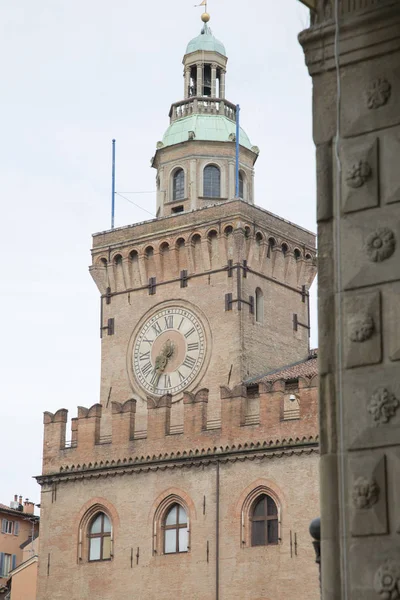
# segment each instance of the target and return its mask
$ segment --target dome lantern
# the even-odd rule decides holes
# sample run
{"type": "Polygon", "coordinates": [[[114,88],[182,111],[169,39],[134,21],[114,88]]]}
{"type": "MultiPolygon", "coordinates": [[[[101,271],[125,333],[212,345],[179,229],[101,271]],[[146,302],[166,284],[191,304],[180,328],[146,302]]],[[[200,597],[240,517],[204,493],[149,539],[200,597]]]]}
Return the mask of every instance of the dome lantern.
{"type": "MultiPolygon", "coordinates": [[[[200,34],[189,42],[183,59],[184,71],[184,99],[172,104],[169,115],[170,125],[159,143],[152,164],[157,170],[157,216],[162,216],[199,209],[214,203],[234,198],[236,194],[235,177],[236,145],[236,105],[226,100],[226,68],[228,60],[224,44],[214,36],[209,25],[210,16],[206,11],[202,16],[203,25],[200,34]],[[218,186],[210,191],[209,178],[218,181],[218,186]],[[176,194],[178,187],[180,191],[179,199],[176,194]],[[179,179],[179,186],[175,182],[175,178],[179,179]]],[[[253,204],[253,168],[258,156],[258,149],[252,145],[244,130],[240,129],[239,137],[240,153],[240,198],[253,204]]]]}

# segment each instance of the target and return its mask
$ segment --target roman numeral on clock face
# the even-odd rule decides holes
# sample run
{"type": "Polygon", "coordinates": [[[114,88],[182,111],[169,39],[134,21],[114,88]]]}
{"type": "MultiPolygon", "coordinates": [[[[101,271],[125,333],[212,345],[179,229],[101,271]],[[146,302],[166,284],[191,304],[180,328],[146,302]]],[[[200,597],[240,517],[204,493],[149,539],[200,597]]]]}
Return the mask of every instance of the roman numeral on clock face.
{"type": "Polygon", "coordinates": [[[157,322],[152,325],[152,329],[153,329],[156,335],[157,336],[162,333],[162,330],[158,322],[157,322]]]}
{"type": "Polygon", "coordinates": [[[172,314],[171,316],[169,316],[165,317],[165,329],[173,329],[174,325],[174,318],[172,314]]]}
{"type": "Polygon", "coordinates": [[[194,351],[199,349],[199,344],[197,341],[196,343],[192,343],[188,344],[188,351],[194,351]]]}
{"type": "Polygon", "coordinates": [[[150,381],[151,385],[156,386],[158,383],[160,376],[157,372],[157,371],[154,370],[150,381]]]}
{"type": "Polygon", "coordinates": [[[150,351],[146,352],[140,355],[139,360],[141,361],[145,360],[150,361],[150,351]]]}
{"type": "Polygon", "coordinates": [[[186,356],[186,357],[183,363],[182,364],[187,367],[191,369],[193,368],[197,361],[190,356],[186,356]]]}
{"type": "Polygon", "coordinates": [[[171,380],[169,375],[164,375],[164,388],[171,388],[171,380]]]}
{"type": "Polygon", "coordinates": [[[142,372],[145,377],[150,373],[153,367],[152,366],[151,362],[150,361],[142,368],[142,372]]]}
{"type": "Polygon", "coordinates": [[[189,338],[195,331],[195,329],[193,326],[189,331],[185,333],[185,338],[189,338]]]}

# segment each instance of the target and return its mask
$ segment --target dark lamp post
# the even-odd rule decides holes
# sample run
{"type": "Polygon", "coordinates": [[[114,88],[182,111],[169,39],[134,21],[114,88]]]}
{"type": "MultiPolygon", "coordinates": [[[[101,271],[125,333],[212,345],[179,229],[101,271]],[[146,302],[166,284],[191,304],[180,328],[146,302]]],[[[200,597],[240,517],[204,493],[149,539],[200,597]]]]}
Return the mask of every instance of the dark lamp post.
{"type": "Polygon", "coordinates": [[[320,518],[316,518],[310,523],[309,530],[310,534],[313,539],[313,544],[316,556],[315,562],[319,565],[319,573],[320,583],[321,585],[321,546],[320,542],[321,538],[321,522],[320,518]]]}

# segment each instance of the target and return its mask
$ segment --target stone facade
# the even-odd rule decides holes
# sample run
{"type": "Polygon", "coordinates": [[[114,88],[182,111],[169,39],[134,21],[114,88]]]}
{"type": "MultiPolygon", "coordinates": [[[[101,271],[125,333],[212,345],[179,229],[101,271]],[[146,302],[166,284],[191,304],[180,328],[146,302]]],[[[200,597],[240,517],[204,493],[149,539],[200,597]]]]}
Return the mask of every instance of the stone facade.
{"type": "MultiPolygon", "coordinates": [[[[318,578],[308,533],[309,520],[318,514],[318,413],[316,357],[309,350],[309,288],[316,274],[315,235],[232,194],[234,145],[233,140],[191,140],[158,149],[154,162],[162,186],[169,185],[176,169],[189,170],[195,156],[207,156],[221,166],[221,197],[203,202],[199,189],[182,195],[195,199],[179,214],[170,214],[168,203],[159,202],[159,216],[156,220],[94,234],[90,272],[100,292],[100,327],[102,350],[100,402],[89,408],[80,407],[67,433],[67,410],[44,414],[43,473],[38,479],[42,487],[38,600],[136,598],[165,598],[283,600],[294,595],[301,600],[318,600],[318,578]],[[106,559],[92,558],[93,523],[100,513],[110,525],[101,544],[107,544],[106,559]],[[168,514],[178,503],[185,519],[175,551],[167,549],[168,514]],[[261,538],[256,537],[255,505],[261,501],[267,506],[261,538]],[[163,180],[160,175],[167,162],[169,171],[163,180]]],[[[251,178],[256,152],[240,146],[241,163],[251,178]]],[[[211,93],[219,70],[211,69],[211,93]]]]}
{"type": "Polygon", "coordinates": [[[400,86],[400,3],[393,0],[359,0],[334,2],[319,0],[312,27],[300,36],[314,88],[314,138],[317,148],[318,202],[320,369],[321,430],[322,582],[324,600],[400,598],[400,561],[398,549],[399,517],[399,484],[400,394],[398,361],[400,357],[399,296],[400,182],[399,178],[400,86]]]}

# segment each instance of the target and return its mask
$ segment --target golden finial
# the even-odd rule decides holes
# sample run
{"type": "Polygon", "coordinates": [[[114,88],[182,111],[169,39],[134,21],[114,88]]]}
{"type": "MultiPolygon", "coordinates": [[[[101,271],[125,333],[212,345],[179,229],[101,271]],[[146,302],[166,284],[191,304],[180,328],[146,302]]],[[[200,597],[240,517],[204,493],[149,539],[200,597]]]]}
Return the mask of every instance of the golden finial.
{"type": "Polygon", "coordinates": [[[204,12],[201,17],[201,18],[204,23],[208,23],[210,20],[210,14],[206,12],[204,12]]]}

